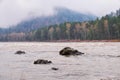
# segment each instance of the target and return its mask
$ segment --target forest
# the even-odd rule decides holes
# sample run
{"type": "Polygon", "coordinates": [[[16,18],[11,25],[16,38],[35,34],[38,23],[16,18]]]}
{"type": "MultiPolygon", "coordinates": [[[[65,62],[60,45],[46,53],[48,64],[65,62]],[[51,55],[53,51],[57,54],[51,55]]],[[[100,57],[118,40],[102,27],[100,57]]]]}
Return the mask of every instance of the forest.
{"type": "Polygon", "coordinates": [[[111,40],[116,39],[116,40],[120,39],[120,16],[111,16],[107,15],[101,18],[97,18],[96,20],[92,21],[76,22],[66,22],[62,24],[58,24],[44,27],[40,28],[39,29],[28,32],[24,33],[26,32],[12,33],[4,34],[0,34],[0,41],[47,41],[64,40],[111,40]]]}
{"type": "Polygon", "coordinates": [[[36,31],[33,31],[33,35],[31,35],[35,38],[33,40],[39,41],[54,40],[105,40],[120,39],[120,16],[116,16],[112,17],[107,15],[104,17],[103,17],[100,19],[97,18],[95,21],[81,22],[75,22],[69,23],[71,22],[66,22],[63,24],[58,25],[54,25],[47,27],[41,28],[36,31]]]}

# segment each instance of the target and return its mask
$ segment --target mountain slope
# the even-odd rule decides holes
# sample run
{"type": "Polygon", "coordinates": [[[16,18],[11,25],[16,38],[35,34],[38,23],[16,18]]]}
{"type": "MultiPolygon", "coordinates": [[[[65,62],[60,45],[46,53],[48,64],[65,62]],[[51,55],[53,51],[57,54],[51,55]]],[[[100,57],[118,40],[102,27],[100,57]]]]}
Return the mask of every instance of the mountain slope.
{"type": "Polygon", "coordinates": [[[24,21],[15,26],[10,28],[5,31],[10,32],[27,32],[38,29],[38,28],[47,26],[56,24],[60,24],[66,22],[81,22],[85,21],[94,20],[96,19],[96,16],[90,14],[88,15],[76,12],[65,8],[61,8],[57,7],[56,9],[55,7],[55,14],[51,16],[43,16],[33,19],[26,21],[24,21]]]}

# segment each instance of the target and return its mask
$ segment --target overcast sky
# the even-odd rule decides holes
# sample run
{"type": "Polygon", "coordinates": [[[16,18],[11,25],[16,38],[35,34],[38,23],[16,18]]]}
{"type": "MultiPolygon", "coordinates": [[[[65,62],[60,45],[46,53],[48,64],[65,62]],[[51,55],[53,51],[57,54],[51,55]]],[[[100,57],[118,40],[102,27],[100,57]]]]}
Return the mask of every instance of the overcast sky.
{"type": "Polygon", "coordinates": [[[112,11],[114,11],[120,8],[120,0],[0,0],[0,27],[6,27],[12,25],[14,25],[22,21],[23,20],[28,19],[32,17],[34,17],[46,15],[52,15],[54,11],[53,10],[54,7],[65,7],[69,9],[73,9],[72,10],[84,13],[91,13],[96,15],[97,16],[102,16],[111,12],[112,11]]]}

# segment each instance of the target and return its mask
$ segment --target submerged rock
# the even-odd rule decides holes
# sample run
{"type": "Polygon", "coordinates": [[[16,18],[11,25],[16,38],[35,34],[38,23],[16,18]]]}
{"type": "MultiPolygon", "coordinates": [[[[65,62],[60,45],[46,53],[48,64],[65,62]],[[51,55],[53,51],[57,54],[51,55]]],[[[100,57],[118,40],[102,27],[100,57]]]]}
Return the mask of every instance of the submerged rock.
{"type": "Polygon", "coordinates": [[[25,54],[25,51],[18,51],[14,54],[25,54]]]}
{"type": "Polygon", "coordinates": [[[50,61],[42,59],[37,59],[39,60],[34,61],[34,64],[49,64],[53,62],[51,61],[50,61]]]}
{"type": "Polygon", "coordinates": [[[58,68],[53,67],[50,69],[54,70],[58,70],[58,68]]]}
{"type": "Polygon", "coordinates": [[[62,55],[66,56],[75,55],[81,55],[85,53],[79,52],[79,51],[69,47],[66,47],[60,51],[59,54],[62,55]]]}

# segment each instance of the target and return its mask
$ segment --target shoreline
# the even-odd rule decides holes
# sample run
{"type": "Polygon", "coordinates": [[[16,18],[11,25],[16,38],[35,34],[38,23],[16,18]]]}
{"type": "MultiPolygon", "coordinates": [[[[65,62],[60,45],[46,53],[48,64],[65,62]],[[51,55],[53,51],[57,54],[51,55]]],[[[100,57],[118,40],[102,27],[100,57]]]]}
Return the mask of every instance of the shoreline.
{"type": "MultiPolygon", "coordinates": [[[[54,41],[50,41],[51,42],[120,42],[120,40],[56,40],[54,41]]],[[[48,41],[48,42],[49,42],[49,41],[48,41]]]]}
{"type": "Polygon", "coordinates": [[[120,40],[51,40],[49,41],[0,41],[1,42],[120,42],[120,40]]]}

